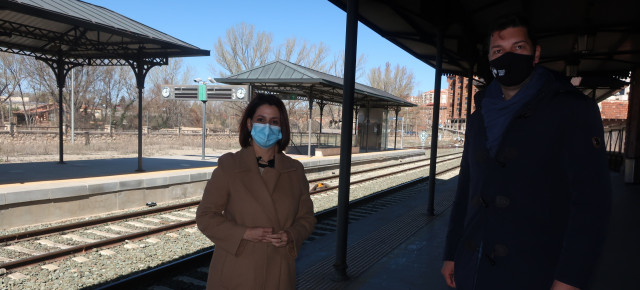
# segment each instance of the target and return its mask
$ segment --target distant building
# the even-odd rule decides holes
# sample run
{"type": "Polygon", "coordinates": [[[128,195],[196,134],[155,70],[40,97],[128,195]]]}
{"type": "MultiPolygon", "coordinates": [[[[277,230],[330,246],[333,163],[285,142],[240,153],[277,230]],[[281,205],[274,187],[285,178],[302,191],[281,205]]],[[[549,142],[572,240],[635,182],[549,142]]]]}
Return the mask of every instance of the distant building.
{"type": "Polygon", "coordinates": [[[604,127],[619,126],[624,126],[627,120],[628,108],[629,90],[629,86],[626,87],[598,104],[603,122],[604,127]]]}
{"type": "MultiPolygon", "coordinates": [[[[450,94],[448,89],[441,89],[440,100],[439,126],[443,126],[447,124],[448,119],[448,115],[450,94]]],[[[435,90],[431,90],[422,94],[422,98],[424,99],[424,103],[420,106],[421,110],[424,110],[424,114],[429,124],[433,119],[433,111],[435,99],[435,90]]]]}
{"type": "Polygon", "coordinates": [[[447,117],[449,127],[455,129],[462,130],[466,127],[467,103],[470,99],[470,115],[475,109],[475,105],[473,101],[473,97],[478,91],[477,87],[472,85],[473,84],[473,80],[465,77],[452,75],[453,76],[446,77],[449,85],[450,103],[449,108],[447,112],[448,116],[447,117]],[[468,86],[472,86],[471,95],[467,95],[469,91],[468,86]]]}

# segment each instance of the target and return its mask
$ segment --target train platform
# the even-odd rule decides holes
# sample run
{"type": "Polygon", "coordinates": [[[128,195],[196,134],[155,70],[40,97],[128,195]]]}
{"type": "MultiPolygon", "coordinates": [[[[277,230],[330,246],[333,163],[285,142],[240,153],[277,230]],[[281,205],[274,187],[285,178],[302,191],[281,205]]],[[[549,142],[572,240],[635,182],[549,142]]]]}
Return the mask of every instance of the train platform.
{"type": "MultiPolygon", "coordinates": [[[[365,289],[369,290],[382,289],[450,289],[440,274],[445,237],[449,221],[450,209],[456,188],[457,176],[448,180],[439,180],[436,186],[435,217],[426,216],[427,189],[425,184],[405,189],[417,192],[413,197],[370,216],[349,224],[347,264],[347,275],[351,278],[346,281],[334,281],[334,270],[336,238],[335,233],[326,235],[302,247],[298,262],[298,289],[365,289]]],[[[640,283],[640,235],[640,185],[624,184],[622,175],[612,172],[613,196],[613,207],[610,227],[604,250],[589,289],[599,290],[620,289],[636,289],[640,283]]]]}
{"type": "MultiPolygon", "coordinates": [[[[223,153],[217,155],[206,155],[203,161],[202,155],[190,155],[143,158],[142,167],[144,171],[137,172],[138,162],[137,158],[121,158],[65,161],[65,165],[54,162],[11,163],[0,164],[0,229],[25,226],[142,207],[149,203],[159,204],[181,199],[200,197],[205,184],[210,177],[218,159],[223,153]]],[[[382,159],[424,156],[426,151],[417,149],[406,149],[353,154],[351,162],[375,162],[382,159]]],[[[299,155],[289,155],[303,162],[306,171],[328,166],[335,168],[339,168],[339,156],[311,157],[299,155]]]]}

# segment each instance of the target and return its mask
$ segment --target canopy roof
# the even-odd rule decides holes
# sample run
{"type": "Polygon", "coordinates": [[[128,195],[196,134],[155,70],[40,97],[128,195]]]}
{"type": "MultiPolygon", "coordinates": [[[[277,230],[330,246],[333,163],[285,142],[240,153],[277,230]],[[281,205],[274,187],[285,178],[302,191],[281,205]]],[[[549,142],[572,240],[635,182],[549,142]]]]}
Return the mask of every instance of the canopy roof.
{"type": "Polygon", "coordinates": [[[0,51],[9,52],[33,56],[43,59],[57,59],[60,55],[67,62],[79,65],[129,65],[125,60],[145,59],[160,64],[166,64],[166,59],[172,57],[197,56],[208,56],[210,51],[201,49],[121,15],[108,9],[85,2],[74,0],[0,0],[0,51]]]}
{"type": "Polygon", "coordinates": [[[169,57],[202,56],[209,56],[209,50],[203,50],[105,8],[77,0],[0,0],[0,51],[32,56],[44,62],[52,68],[58,87],[59,119],[59,163],[63,163],[63,92],[66,76],[73,67],[87,65],[128,65],[133,69],[138,90],[138,171],[144,171],[142,167],[142,99],[145,78],[150,69],[159,65],[167,65],[169,57]]]}
{"type": "MultiPolygon", "coordinates": [[[[342,103],[343,97],[343,79],[283,60],[279,59],[257,67],[225,78],[215,78],[219,82],[229,84],[241,84],[250,85],[254,91],[266,91],[280,94],[281,98],[288,99],[292,97],[308,99],[313,98],[316,102],[335,103],[342,103]]],[[[384,91],[357,83],[356,82],[354,105],[366,107],[368,104],[372,107],[412,107],[416,105],[384,91]]]]}
{"type": "MultiPolygon", "coordinates": [[[[494,19],[505,14],[518,13],[528,18],[542,48],[540,63],[556,71],[569,71],[569,76],[597,76],[606,82],[579,86],[589,94],[593,88],[601,88],[594,94],[599,98],[606,92],[614,91],[621,87],[605,87],[613,83],[610,79],[627,77],[630,71],[640,64],[640,2],[631,0],[592,1],[588,0],[457,0],[435,1],[397,0],[359,0],[358,20],[399,47],[431,66],[435,68],[437,35],[440,30],[443,35],[443,73],[467,76],[476,75],[489,80],[487,60],[487,32],[494,19]]],[[[328,0],[346,12],[346,0],[328,0]]]]}

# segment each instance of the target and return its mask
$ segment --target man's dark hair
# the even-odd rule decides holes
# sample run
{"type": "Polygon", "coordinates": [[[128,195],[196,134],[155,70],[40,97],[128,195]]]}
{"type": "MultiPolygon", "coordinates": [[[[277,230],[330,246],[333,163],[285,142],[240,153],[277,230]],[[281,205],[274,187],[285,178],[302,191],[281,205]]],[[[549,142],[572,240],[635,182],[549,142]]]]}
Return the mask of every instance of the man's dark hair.
{"type": "Polygon", "coordinates": [[[526,18],[516,14],[509,14],[496,19],[489,28],[487,40],[487,48],[490,49],[490,40],[493,33],[504,30],[508,28],[523,27],[527,29],[527,35],[531,41],[534,48],[537,44],[537,40],[529,22],[526,18]]]}
{"type": "Polygon", "coordinates": [[[277,150],[281,152],[284,151],[289,144],[290,140],[290,127],[289,120],[286,108],[281,99],[274,95],[258,93],[252,99],[245,109],[239,125],[239,142],[241,147],[244,148],[251,146],[251,133],[248,127],[247,120],[251,120],[260,106],[265,105],[271,105],[276,107],[280,114],[280,125],[282,136],[282,138],[276,143],[278,147],[277,150]]]}

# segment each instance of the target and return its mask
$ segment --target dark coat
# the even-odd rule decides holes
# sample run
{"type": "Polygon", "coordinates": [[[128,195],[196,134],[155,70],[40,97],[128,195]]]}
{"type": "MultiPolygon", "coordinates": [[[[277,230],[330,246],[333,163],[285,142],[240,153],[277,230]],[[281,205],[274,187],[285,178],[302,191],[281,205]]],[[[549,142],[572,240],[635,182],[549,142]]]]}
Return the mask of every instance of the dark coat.
{"type": "Polygon", "coordinates": [[[486,146],[487,135],[480,106],[483,92],[476,94],[476,109],[468,123],[457,192],[451,215],[444,260],[455,261],[454,275],[457,289],[549,289],[554,279],[581,288],[587,283],[602,246],[610,212],[611,194],[610,177],[606,164],[602,123],[597,104],[555,74],[547,71],[549,76],[537,95],[519,111],[506,128],[495,157],[491,157],[486,146]]]}
{"type": "Polygon", "coordinates": [[[202,200],[196,212],[197,227],[216,244],[208,276],[207,289],[294,289],[296,284],[296,274],[295,259],[304,241],[312,232],[316,222],[307,180],[302,163],[278,152],[275,157],[275,168],[267,168],[260,174],[253,148],[249,147],[234,153],[229,153],[220,157],[216,168],[206,186],[202,200]],[[242,239],[247,227],[272,227],[274,232],[287,231],[290,241],[286,247],[278,248],[269,243],[249,241],[242,239]]]}

